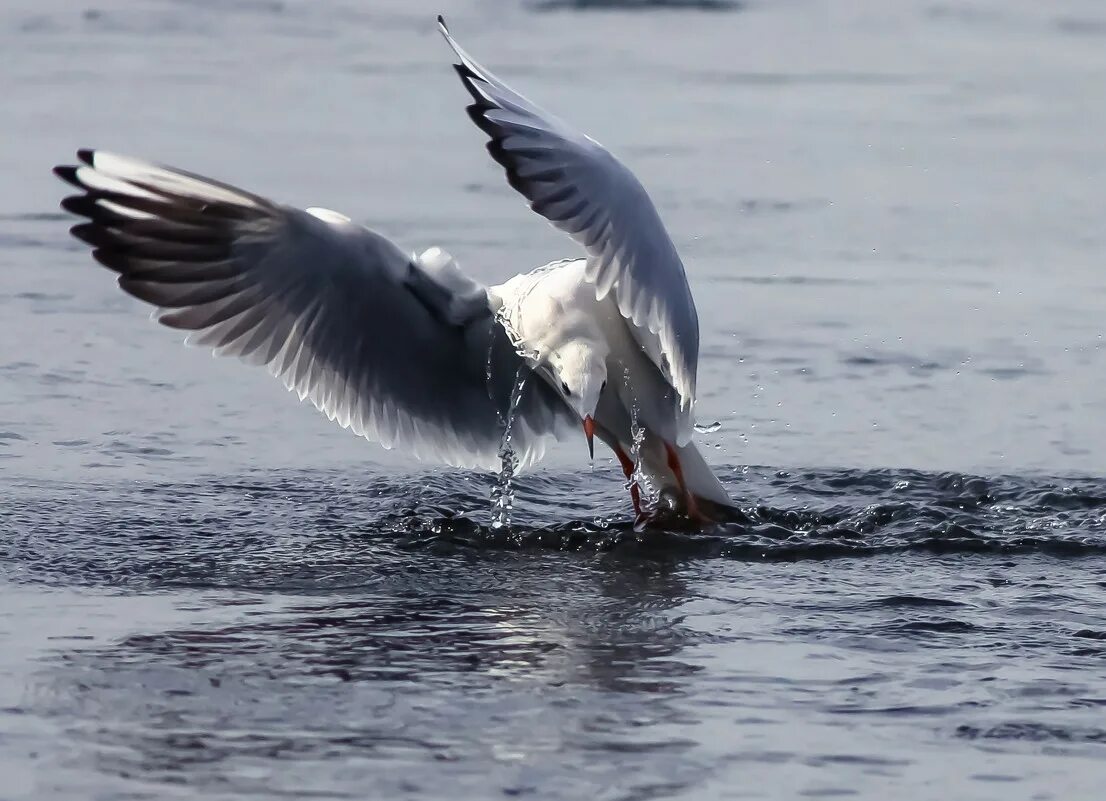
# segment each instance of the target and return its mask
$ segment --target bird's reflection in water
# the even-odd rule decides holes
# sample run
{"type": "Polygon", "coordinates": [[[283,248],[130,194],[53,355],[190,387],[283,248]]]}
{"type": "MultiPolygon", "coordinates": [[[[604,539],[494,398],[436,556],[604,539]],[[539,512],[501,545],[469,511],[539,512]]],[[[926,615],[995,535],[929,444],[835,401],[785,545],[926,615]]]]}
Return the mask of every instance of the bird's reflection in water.
{"type": "Polygon", "coordinates": [[[78,741],[89,748],[99,769],[113,775],[249,792],[338,793],[349,791],[352,774],[373,782],[378,795],[421,789],[445,793],[460,774],[480,776],[479,787],[523,788],[575,765],[579,792],[588,793],[630,771],[633,785],[670,784],[694,767],[688,757],[691,742],[679,734],[682,717],[671,702],[681,695],[681,683],[698,669],[679,657],[697,635],[682,624],[676,611],[689,593],[674,566],[611,554],[584,558],[494,551],[451,559],[426,558],[426,571],[397,574],[384,589],[275,604],[263,597],[242,606],[233,625],[192,626],[129,637],[110,648],[66,653],[45,673],[61,716],[70,720],[78,741]]]}

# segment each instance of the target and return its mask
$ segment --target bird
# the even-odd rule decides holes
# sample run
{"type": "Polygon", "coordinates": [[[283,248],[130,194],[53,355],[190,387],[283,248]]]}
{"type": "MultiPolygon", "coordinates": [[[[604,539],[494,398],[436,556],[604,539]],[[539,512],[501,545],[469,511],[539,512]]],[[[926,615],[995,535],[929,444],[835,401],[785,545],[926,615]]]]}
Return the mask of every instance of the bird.
{"type": "Polygon", "coordinates": [[[101,150],[80,149],[75,163],[54,167],[55,175],[81,191],[62,199],[62,208],[84,219],[70,233],[91,247],[93,259],[114,272],[122,291],[155,307],[154,318],[164,326],[188,332],[186,343],[260,365],[338,424],[387,448],[399,447],[422,459],[465,468],[525,470],[541,459],[551,441],[583,430],[592,460],[596,436],[612,450],[625,474],[637,522],[648,519],[662,502],[700,525],[734,502],[692,441],[699,341],[697,313],[682,262],[650,197],[633,173],[607,149],[519,94],[465,53],[439,15],[437,27],[456,57],[454,68],[470,98],[467,114],[486,138],[486,149],[530,208],[583,247],[580,256],[556,261],[488,287],[473,279],[439,246],[409,255],[385,236],[336,211],[317,207],[299,209],[194,173],[101,150]],[[655,504],[651,513],[642,489],[651,486],[655,504]]]}

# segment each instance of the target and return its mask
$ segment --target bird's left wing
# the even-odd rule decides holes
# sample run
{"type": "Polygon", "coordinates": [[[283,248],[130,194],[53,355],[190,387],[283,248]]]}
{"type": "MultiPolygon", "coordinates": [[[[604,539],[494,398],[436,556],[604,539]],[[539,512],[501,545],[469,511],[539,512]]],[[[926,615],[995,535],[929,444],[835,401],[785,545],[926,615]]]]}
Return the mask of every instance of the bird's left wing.
{"type": "Polygon", "coordinates": [[[62,201],[63,208],[88,219],[71,232],[93,248],[93,258],[117,273],[122,290],[157,307],[156,317],[163,325],[191,332],[189,342],[260,364],[338,423],[371,440],[453,465],[497,468],[505,420],[513,413],[512,445],[524,466],[541,457],[546,439],[573,423],[563,399],[542,380],[527,381],[512,411],[515,382],[529,371],[496,318],[485,288],[463,274],[452,261],[434,253],[412,260],[384,237],[333,211],[292,209],[237,188],[182,171],[98,151],[79,151],[80,164],[55,168],[57,175],[82,191],[62,201]]]}

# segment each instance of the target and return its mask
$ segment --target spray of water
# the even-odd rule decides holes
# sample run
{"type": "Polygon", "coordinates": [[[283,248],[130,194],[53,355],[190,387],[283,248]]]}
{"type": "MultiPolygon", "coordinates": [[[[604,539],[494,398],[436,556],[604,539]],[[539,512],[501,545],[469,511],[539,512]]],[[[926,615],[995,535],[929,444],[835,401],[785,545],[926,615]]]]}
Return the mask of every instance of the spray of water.
{"type": "Polygon", "coordinates": [[[513,480],[518,468],[519,460],[512,444],[512,437],[516,414],[528,376],[529,371],[525,366],[521,366],[516,373],[509,406],[505,420],[498,454],[501,466],[491,493],[492,509],[492,528],[497,530],[509,527],[514,500],[513,480]]]}
{"type": "Polygon", "coordinates": [[[624,366],[623,371],[624,383],[631,400],[630,405],[630,423],[631,439],[630,456],[635,468],[625,484],[628,491],[636,484],[642,499],[643,506],[648,507],[654,502],[655,490],[648,476],[643,469],[642,448],[646,432],[644,426],[639,423],[639,403],[630,380],[629,369],[624,366]]]}
{"type": "MultiPolygon", "coordinates": [[[[528,347],[521,333],[521,303],[517,301],[513,306],[503,306],[496,310],[493,321],[504,332],[515,351],[522,360],[515,373],[509,406],[505,416],[497,411],[502,434],[498,455],[502,466],[491,493],[492,507],[492,527],[498,530],[509,526],[514,499],[513,482],[520,461],[512,442],[514,427],[524,388],[533,368],[540,361],[541,353],[528,347]]],[[[487,358],[486,376],[490,393],[492,389],[494,363],[493,352],[495,338],[493,332],[487,358]]],[[[526,292],[532,291],[535,281],[526,292]]]]}

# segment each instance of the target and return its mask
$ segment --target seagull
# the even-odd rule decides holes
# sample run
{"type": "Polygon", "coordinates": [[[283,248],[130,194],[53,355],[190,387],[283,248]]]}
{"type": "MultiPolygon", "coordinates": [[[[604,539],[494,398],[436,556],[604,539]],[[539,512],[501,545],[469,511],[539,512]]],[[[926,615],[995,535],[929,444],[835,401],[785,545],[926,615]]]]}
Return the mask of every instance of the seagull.
{"type": "Polygon", "coordinates": [[[522,470],[540,460],[550,441],[583,429],[592,459],[596,436],[612,450],[622,467],[638,521],[645,520],[643,485],[697,523],[710,522],[703,509],[732,508],[730,496],[692,442],[699,338],[697,313],[681,260],[648,194],[632,173],[605,148],[513,90],[462,50],[439,15],[438,28],[456,56],[455,69],[472,100],[467,114],[488,139],[485,147],[532,209],[583,247],[582,256],[554,262],[490,287],[473,280],[441,247],[410,256],[384,236],[331,209],[296,209],[193,173],[99,150],[79,149],[76,164],[55,167],[55,175],[82,191],[61,201],[64,209],[85,219],[70,232],[92,248],[92,258],[117,274],[121,290],[154,306],[154,320],[189,334],[185,342],[260,365],[338,424],[386,448],[401,447],[418,457],[460,467],[522,470]]]}

